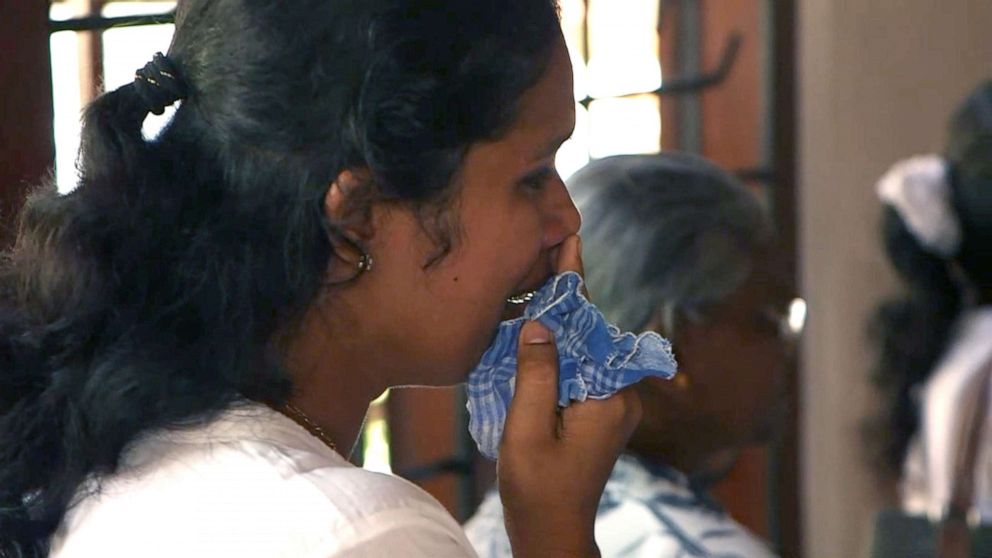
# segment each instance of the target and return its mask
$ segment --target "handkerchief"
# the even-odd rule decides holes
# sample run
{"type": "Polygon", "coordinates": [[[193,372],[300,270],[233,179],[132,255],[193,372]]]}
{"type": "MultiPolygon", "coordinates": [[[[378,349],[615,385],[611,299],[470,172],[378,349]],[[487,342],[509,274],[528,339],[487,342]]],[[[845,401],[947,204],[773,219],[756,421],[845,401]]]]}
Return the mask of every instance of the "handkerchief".
{"type": "Polygon", "coordinates": [[[553,333],[557,347],[559,362],[558,404],[566,408],[571,402],[606,398],[650,375],[669,379],[675,374],[677,365],[669,342],[652,331],[638,335],[622,332],[614,325],[607,323],[603,314],[582,295],[582,278],[576,272],[567,272],[552,278],[535,294],[522,318],[501,322],[493,342],[467,380],[467,407],[470,415],[469,430],[481,453],[491,459],[496,459],[509,404],[512,398],[517,367],[517,351],[520,329],[527,320],[537,320],[553,333]]]}

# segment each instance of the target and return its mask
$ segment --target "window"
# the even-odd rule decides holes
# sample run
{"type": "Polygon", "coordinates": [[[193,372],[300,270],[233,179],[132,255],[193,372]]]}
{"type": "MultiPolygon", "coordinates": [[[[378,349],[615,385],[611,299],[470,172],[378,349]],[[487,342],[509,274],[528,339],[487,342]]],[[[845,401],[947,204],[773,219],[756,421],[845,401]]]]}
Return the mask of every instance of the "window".
{"type": "Polygon", "coordinates": [[[577,124],[573,139],[562,147],[557,162],[560,174],[566,178],[594,158],[624,153],[651,153],[660,150],[661,120],[658,96],[649,93],[661,85],[662,76],[659,52],[658,22],[659,6],[657,0],[562,0],[561,5],[563,29],[575,72],[577,124]]]}
{"type": "MultiPolygon", "coordinates": [[[[56,159],[56,179],[59,191],[66,192],[75,187],[78,177],[75,167],[75,159],[79,146],[81,108],[101,91],[112,90],[133,80],[135,70],[145,65],[156,51],[167,52],[174,28],[171,24],[153,25],[125,25],[111,29],[99,29],[91,31],[57,31],[52,33],[50,41],[52,65],[56,159]]],[[[107,2],[95,12],[86,8],[95,4],[74,0],[51,3],[50,18],[54,24],[84,17],[106,17],[104,26],[109,25],[111,18],[121,18],[133,16],[156,16],[168,13],[175,8],[176,2],[134,1],[107,2]]],[[[167,110],[162,116],[149,115],[144,128],[146,136],[154,136],[170,118],[171,112],[167,110]]]]}

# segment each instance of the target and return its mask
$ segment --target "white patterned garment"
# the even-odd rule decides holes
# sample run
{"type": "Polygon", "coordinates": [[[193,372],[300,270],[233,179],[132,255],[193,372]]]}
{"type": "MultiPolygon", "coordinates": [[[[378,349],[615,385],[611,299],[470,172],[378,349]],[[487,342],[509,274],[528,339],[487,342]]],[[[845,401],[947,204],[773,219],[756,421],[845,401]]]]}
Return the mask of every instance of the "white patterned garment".
{"type": "MultiPolygon", "coordinates": [[[[721,507],[703,493],[692,488],[684,475],[668,467],[649,465],[634,457],[625,455],[619,459],[605,488],[596,518],[595,535],[603,558],[771,558],[775,556],[768,546],[727,515],[721,507]]],[[[466,534],[481,558],[510,558],[511,550],[503,524],[502,506],[496,493],[490,492],[475,515],[465,526],[466,534]]]]}

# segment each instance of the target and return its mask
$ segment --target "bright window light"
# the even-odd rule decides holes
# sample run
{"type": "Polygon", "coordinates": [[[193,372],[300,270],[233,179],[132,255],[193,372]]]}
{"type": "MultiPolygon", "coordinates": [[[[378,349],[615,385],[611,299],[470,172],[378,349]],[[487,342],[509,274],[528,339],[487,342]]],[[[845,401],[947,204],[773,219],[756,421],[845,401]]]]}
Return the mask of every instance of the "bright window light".
{"type": "Polygon", "coordinates": [[[796,298],[790,303],[788,315],[788,325],[790,332],[793,336],[799,336],[804,330],[808,312],[806,300],[800,298],[796,298]]]}
{"type": "MultiPolygon", "coordinates": [[[[53,125],[56,152],[55,171],[55,178],[60,192],[68,192],[76,186],[78,179],[75,163],[80,141],[80,131],[81,91],[78,41],[76,32],[61,32],[50,35],[54,113],[53,125]]],[[[74,14],[73,7],[67,4],[51,4],[50,17],[54,20],[70,19],[74,14]]]]}
{"type": "Polygon", "coordinates": [[[576,99],[595,98],[588,111],[578,106],[576,130],[573,138],[562,146],[556,161],[559,173],[565,180],[593,158],[632,153],[653,153],[660,150],[661,139],[660,100],[652,94],[620,99],[610,97],[654,91],[662,81],[657,30],[659,0],[589,0],[589,45],[583,44],[585,5],[584,0],[561,0],[562,25],[574,69],[576,99]],[[587,50],[590,57],[587,65],[582,56],[587,50]]]}
{"type": "Polygon", "coordinates": [[[653,95],[641,95],[630,98],[600,100],[590,105],[589,116],[590,129],[588,141],[588,149],[591,156],[597,158],[620,154],[643,153],[654,153],[660,150],[661,128],[659,115],[659,99],[653,95]]]}
{"type": "Polygon", "coordinates": [[[363,468],[370,471],[391,474],[390,445],[389,440],[388,417],[386,407],[389,391],[387,390],[370,405],[364,429],[362,434],[364,447],[363,456],[363,468]]]}
{"type": "MultiPolygon", "coordinates": [[[[77,32],[59,32],[51,35],[50,41],[52,68],[55,148],[56,152],[55,176],[59,191],[65,193],[72,190],[78,184],[78,174],[75,164],[80,142],[81,110],[80,50],[77,32]]],[[[174,26],[165,24],[111,29],[103,32],[104,90],[112,90],[133,80],[135,71],[147,63],[155,52],[168,50],[174,26]]],[[[102,14],[107,17],[166,13],[175,7],[175,2],[110,2],[103,9],[102,14]]],[[[146,137],[154,137],[169,120],[174,112],[167,110],[163,116],[150,115],[143,128],[146,137]]],[[[52,3],[49,15],[52,20],[66,20],[78,16],[72,3],[52,3]]]]}
{"type": "Polygon", "coordinates": [[[590,51],[588,87],[592,97],[613,96],[651,91],[661,85],[661,71],[658,57],[659,45],[657,26],[659,8],[657,0],[590,0],[589,5],[589,41],[590,51]]]}

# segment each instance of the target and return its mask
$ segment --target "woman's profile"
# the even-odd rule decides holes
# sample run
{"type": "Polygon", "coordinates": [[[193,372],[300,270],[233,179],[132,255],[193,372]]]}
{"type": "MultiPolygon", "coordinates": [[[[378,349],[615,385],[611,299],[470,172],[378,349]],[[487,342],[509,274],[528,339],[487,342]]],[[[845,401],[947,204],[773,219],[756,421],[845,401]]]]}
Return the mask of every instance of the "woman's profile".
{"type": "MultiPolygon", "coordinates": [[[[790,316],[788,292],[781,288],[770,219],[758,196],[730,174],[701,157],[679,152],[612,156],[593,161],[570,178],[567,185],[583,215],[582,234],[588,284],[599,309],[622,329],[658,331],[671,341],[680,366],[673,382],[651,377],[638,384],[644,415],[612,472],[598,507],[596,528],[604,555],[624,558],[691,555],[766,558],[774,555],[769,546],[737,522],[706,492],[728,473],[743,448],[769,441],[785,412],[785,385],[788,354],[803,325],[798,316],[790,316]]],[[[483,558],[511,556],[499,497],[491,492],[465,527],[470,541],[483,558]]]]}

